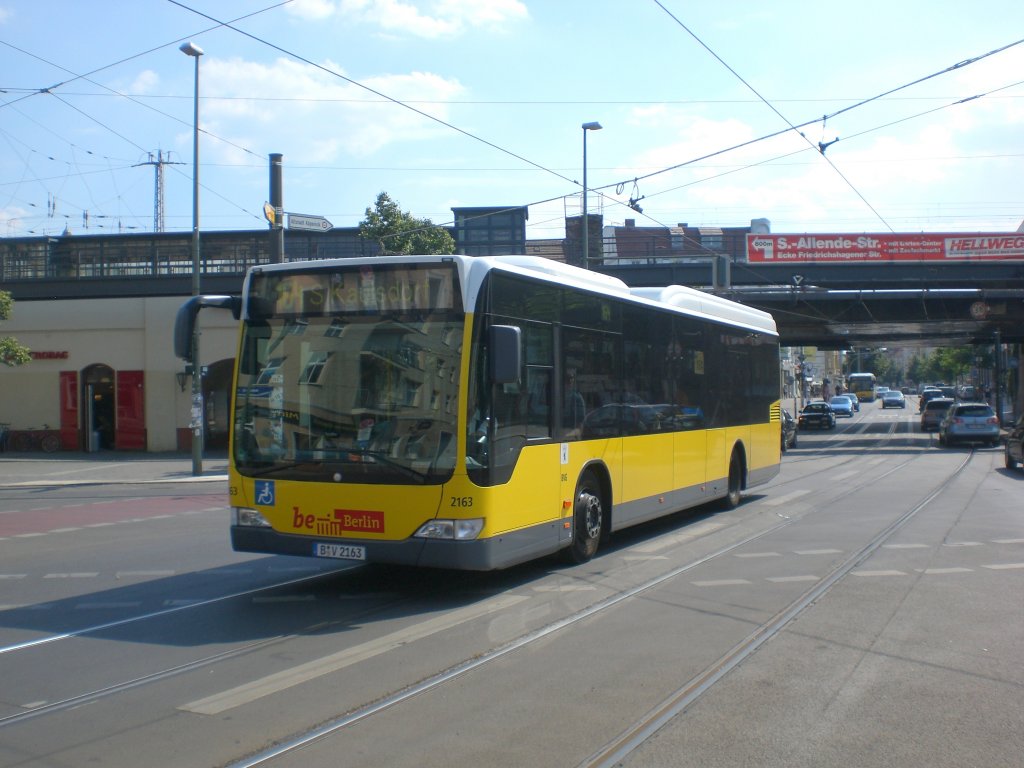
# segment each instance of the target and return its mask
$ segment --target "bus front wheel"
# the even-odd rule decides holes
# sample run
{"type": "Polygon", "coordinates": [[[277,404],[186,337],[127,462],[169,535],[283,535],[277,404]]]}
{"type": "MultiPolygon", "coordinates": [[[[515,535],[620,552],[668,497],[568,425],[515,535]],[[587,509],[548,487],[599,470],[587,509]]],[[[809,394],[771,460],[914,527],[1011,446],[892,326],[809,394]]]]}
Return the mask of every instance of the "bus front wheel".
{"type": "Polygon", "coordinates": [[[592,472],[585,472],[581,477],[575,494],[572,541],[566,553],[569,561],[573,563],[583,563],[591,559],[596,553],[601,536],[604,513],[599,481],[592,472]]]}
{"type": "Polygon", "coordinates": [[[742,498],[743,478],[743,461],[738,452],[734,451],[730,460],[728,477],[727,494],[721,501],[721,506],[725,509],[729,510],[737,508],[741,502],[742,498]]]}

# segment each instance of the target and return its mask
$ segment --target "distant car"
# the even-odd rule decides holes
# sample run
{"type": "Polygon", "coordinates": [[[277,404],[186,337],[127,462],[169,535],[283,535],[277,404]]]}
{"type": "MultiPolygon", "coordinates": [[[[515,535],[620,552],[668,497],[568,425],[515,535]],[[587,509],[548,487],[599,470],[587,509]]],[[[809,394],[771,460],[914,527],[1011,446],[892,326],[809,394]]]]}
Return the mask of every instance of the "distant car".
{"type": "Polygon", "coordinates": [[[935,397],[929,400],[925,405],[922,410],[920,418],[920,426],[922,431],[931,431],[937,429],[939,425],[949,408],[956,402],[950,398],[935,397]]]}
{"type": "Polygon", "coordinates": [[[983,442],[995,447],[1000,437],[1000,427],[994,411],[987,403],[955,403],[948,410],[939,426],[939,439],[941,444],[948,446],[958,442],[983,442]]]}
{"type": "Polygon", "coordinates": [[[852,401],[847,395],[837,395],[830,399],[829,403],[836,417],[844,416],[852,419],[854,410],[852,401]]]}
{"type": "Polygon", "coordinates": [[[1024,416],[1022,416],[1006,436],[1004,445],[1005,465],[1006,469],[1014,469],[1024,463],[1024,446],[1021,445],[1024,440],[1024,416]]]}
{"type": "Polygon", "coordinates": [[[854,411],[859,413],[860,407],[860,403],[859,399],[857,395],[851,391],[841,393],[845,396],[850,398],[852,402],[854,411]]]}
{"type": "Polygon", "coordinates": [[[936,387],[928,386],[921,390],[919,398],[919,411],[923,412],[927,403],[932,399],[939,397],[943,397],[942,391],[936,387]]]}
{"type": "Polygon", "coordinates": [[[877,386],[876,389],[876,397],[880,397],[891,390],[885,386],[877,386]]]}
{"type": "Polygon", "coordinates": [[[884,393],[881,399],[881,405],[883,409],[891,407],[905,408],[906,402],[903,393],[897,390],[889,390],[888,392],[884,393]]]}
{"type": "Polygon", "coordinates": [[[807,404],[800,413],[798,417],[798,427],[801,429],[808,429],[812,427],[820,429],[834,429],[836,422],[835,414],[829,404],[823,401],[815,401],[807,404]]]}
{"type": "Polygon", "coordinates": [[[788,448],[797,447],[798,435],[797,421],[788,410],[782,408],[781,415],[781,449],[784,453],[788,448]]]}

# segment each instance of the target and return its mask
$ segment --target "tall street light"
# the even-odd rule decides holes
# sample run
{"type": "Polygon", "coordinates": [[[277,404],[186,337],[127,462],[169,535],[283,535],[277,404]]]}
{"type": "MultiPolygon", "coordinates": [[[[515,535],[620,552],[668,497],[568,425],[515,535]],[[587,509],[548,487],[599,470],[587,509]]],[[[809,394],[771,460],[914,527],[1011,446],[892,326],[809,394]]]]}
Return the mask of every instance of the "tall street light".
{"type": "MultiPolygon", "coordinates": [[[[194,79],[193,152],[194,163],[193,172],[192,279],[192,296],[200,295],[200,252],[199,229],[199,59],[205,52],[190,41],[180,46],[181,51],[195,60],[194,79]]],[[[199,337],[198,324],[194,325],[192,337],[192,384],[191,421],[192,475],[197,476],[202,474],[203,431],[205,419],[202,392],[202,377],[199,356],[199,337]]]]}
{"type": "Polygon", "coordinates": [[[587,159],[587,135],[588,131],[602,130],[602,126],[598,122],[594,121],[582,124],[583,136],[583,175],[582,222],[582,236],[583,266],[589,269],[589,227],[588,204],[587,159]]]}

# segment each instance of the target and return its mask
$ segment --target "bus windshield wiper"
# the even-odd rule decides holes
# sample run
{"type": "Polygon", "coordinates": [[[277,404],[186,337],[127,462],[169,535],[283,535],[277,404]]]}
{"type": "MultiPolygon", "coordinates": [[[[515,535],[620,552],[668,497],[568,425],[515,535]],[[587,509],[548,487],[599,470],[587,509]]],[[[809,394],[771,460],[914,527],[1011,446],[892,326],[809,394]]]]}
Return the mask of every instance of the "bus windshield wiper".
{"type": "Polygon", "coordinates": [[[423,483],[427,482],[428,475],[396,461],[388,456],[383,452],[365,449],[349,450],[348,453],[365,458],[369,458],[391,468],[399,470],[405,474],[418,480],[423,483]]]}

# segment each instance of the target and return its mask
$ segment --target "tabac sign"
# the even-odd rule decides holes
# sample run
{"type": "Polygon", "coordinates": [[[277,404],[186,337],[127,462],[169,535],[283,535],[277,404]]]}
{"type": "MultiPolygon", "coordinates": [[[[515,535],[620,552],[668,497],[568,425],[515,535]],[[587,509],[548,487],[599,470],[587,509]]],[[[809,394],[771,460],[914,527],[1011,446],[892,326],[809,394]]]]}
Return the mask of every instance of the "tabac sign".
{"type": "Polygon", "coordinates": [[[1024,233],[972,233],[902,234],[883,233],[879,234],[747,234],[748,261],[754,263],[797,263],[820,262],[840,263],[849,262],[910,262],[917,261],[936,262],[1024,260],[1024,233]]]}

